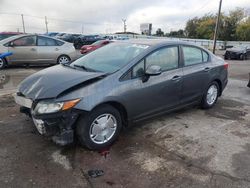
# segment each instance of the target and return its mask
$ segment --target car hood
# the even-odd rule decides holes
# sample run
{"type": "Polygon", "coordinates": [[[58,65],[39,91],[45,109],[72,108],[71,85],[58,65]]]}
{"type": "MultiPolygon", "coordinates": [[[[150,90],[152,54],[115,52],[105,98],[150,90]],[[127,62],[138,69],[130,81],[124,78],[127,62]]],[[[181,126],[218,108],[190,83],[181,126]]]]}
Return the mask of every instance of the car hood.
{"type": "Polygon", "coordinates": [[[55,98],[60,94],[66,90],[70,89],[70,88],[83,83],[90,80],[94,79],[99,78],[104,75],[105,75],[105,73],[95,72],[88,72],[70,68],[62,65],[58,65],[43,70],[36,73],[28,77],[20,83],[18,90],[19,93],[24,96],[33,100],[37,100],[49,98],[55,98]]]}

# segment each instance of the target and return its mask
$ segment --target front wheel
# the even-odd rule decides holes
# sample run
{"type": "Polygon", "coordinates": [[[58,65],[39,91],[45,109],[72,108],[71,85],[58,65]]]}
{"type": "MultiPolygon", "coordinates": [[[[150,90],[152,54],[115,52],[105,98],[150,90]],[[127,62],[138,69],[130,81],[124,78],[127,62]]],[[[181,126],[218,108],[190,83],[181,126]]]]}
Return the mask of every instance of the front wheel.
{"type": "Polygon", "coordinates": [[[246,55],[245,54],[241,54],[240,56],[240,60],[245,60],[246,59],[246,55]]]}
{"type": "Polygon", "coordinates": [[[93,150],[97,150],[104,149],[112,144],[117,138],[120,132],[122,127],[122,123],[121,116],[118,110],[109,105],[104,105],[95,109],[89,114],[85,116],[81,116],[77,123],[76,132],[78,136],[78,139],[82,145],[88,148],[93,150]]]}
{"type": "Polygon", "coordinates": [[[214,81],[215,82],[210,83],[208,88],[207,88],[206,92],[203,96],[201,106],[203,109],[207,109],[213,107],[217,101],[219,94],[219,87],[218,83],[214,81]]]}

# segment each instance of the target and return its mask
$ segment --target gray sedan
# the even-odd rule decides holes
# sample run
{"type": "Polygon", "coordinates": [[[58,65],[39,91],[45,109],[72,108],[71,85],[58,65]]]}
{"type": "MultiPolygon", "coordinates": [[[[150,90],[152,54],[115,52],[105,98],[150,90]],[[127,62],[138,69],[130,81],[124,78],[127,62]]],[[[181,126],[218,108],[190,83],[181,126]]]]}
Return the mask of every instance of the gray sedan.
{"type": "Polygon", "coordinates": [[[46,64],[67,63],[76,59],[76,51],[73,44],[67,42],[52,38],[40,35],[19,35],[11,37],[0,41],[0,55],[11,51],[12,55],[2,58],[0,58],[0,69],[2,69],[9,65],[16,64],[46,64]]]}
{"type": "Polygon", "coordinates": [[[58,65],[38,72],[25,79],[20,85],[15,97],[16,102],[21,106],[21,111],[31,116],[38,131],[42,134],[49,135],[57,143],[63,145],[73,142],[74,135],[77,135],[81,144],[91,149],[101,149],[106,147],[113,143],[117,138],[123,126],[125,127],[135,122],[185,107],[191,105],[199,105],[205,109],[213,107],[227,84],[228,78],[228,64],[222,59],[215,56],[207,50],[197,46],[186,43],[178,42],[171,42],[159,40],[130,40],[126,41],[116,42],[99,49],[82,57],[71,64],[58,65]]]}

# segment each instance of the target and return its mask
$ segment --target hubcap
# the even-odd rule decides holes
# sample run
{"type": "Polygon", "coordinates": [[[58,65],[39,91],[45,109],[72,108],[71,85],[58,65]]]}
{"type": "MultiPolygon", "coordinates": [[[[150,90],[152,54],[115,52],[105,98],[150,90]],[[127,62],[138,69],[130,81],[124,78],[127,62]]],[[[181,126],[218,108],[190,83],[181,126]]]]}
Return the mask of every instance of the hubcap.
{"type": "Polygon", "coordinates": [[[93,142],[97,144],[102,144],[106,143],[112,138],[116,131],[117,127],[117,121],[115,117],[111,114],[106,113],[108,114],[103,114],[99,116],[92,122],[89,132],[90,137],[93,142]]]}
{"type": "Polygon", "coordinates": [[[65,56],[63,56],[59,58],[59,63],[61,64],[65,64],[69,62],[69,58],[65,56]]]}
{"type": "Polygon", "coordinates": [[[207,97],[207,103],[210,105],[214,104],[214,103],[216,100],[218,93],[218,89],[216,85],[211,85],[208,90],[207,95],[206,99],[207,97]]]}

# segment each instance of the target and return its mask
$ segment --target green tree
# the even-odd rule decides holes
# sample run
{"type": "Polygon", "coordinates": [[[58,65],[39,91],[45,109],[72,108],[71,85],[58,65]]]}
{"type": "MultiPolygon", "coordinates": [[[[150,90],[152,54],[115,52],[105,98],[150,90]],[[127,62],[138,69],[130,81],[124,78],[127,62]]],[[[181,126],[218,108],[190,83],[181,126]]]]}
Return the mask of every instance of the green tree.
{"type": "Polygon", "coordinates": [[[160,29],[162,28],[158,28],[156,32],[156,36],[164,36],[164,32],[160,29]]]}
{"type": "Polygon", "coordinates": [[[166,34],[166,36],[171,37],[177,37],[181,38],[185,37],[185,35],[184,30],[181,29],[177,31],[171,31],[170,33],[166,34]]]}
{"type": "MultiPolygon", "coordinates": [[[[198,18],[199,17],[194,17],[194,18],[187,21],[184,33],[185,33],[187,37],[192,38],[208,39],[212,39],[213,38],[216,20],[216,15],[212,14],[207,14],[202,17],[198,18]]],[[[220,22],[219,27],[218,39],[221,40],[228,41],[233,40],[237,40],[238,35],[236,35],[236,30],[238,26],[241,22],[244,17],[244,9],[240,8],[237,8],[231,11],[230,11],[228,15],[226,15],[222,13],[220,22]]]]}
{"type": "Polygon", "coordinates": [[[247,20],[239,24],[236,30],[236,36],[238,40],[246,41],[250,41],[250,18],[247,19],[247,20]]]}
{"type": "Polygon", "coordinates": [[[187,21],[185,29],[185,34],[186,32],[187,37],[192,38],[197,38],[197,30],[196,30],[198,26],[199,22],[199,21],[198,17],[196,17],[187,21]]]}
{"type": "Polygon", "coordinates": [[[207,39],[212,39],[214,34],[215,23],[215,19],[216,19],[214,15],[210,14],[208,14],[199,19],[199,21],[198,25],[196,29],[197,35],[198,38],[207,39]]]}
{"type": "Polygon", "coordinates": [[[219,37],[217,37],[221,40],[228,41],[237,40],[236,31],[237,27],[241,21],[244,17],[244,9],[240,8],[236,8],[235,10],[230,11],[228,16],[222,15],[221,20],[220,28],[219,29],[219,37]]]}

